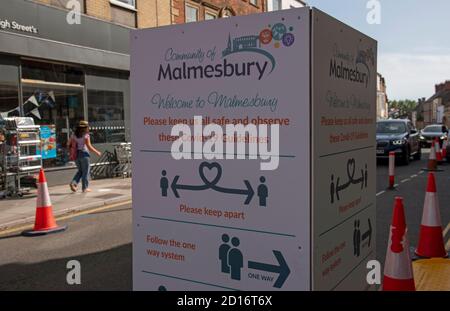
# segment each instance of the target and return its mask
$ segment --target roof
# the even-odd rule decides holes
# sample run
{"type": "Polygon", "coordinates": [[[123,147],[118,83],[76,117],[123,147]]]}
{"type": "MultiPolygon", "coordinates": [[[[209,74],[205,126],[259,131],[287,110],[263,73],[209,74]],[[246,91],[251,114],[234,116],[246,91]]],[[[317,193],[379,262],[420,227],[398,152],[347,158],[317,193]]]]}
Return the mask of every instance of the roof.
{"type": "Polygon", "coordinates": [[[450,106],[450,90],[443,90],[438,92],[428,99],[426,102],[430,102],[438,98],[442,98],[442,103],[446,106],[450,106]]]}

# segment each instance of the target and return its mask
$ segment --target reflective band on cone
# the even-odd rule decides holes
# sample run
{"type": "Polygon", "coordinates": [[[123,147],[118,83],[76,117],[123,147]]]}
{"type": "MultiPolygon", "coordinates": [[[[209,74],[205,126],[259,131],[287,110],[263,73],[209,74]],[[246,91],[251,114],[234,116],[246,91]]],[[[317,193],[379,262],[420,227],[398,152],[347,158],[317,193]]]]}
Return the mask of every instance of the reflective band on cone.
{"type": "Polygon", "coordinates": [[[443,160],[441,151],[440,147],[440,143],[438,138],[436,138],[435,141],[435,146],[436,158],[437,162],[442,162],[443,160]]]}
{"type": "Polygon", "coordinates": [[[427,189],[424,204],[418,246],[415,252],[418,256],[427,258],[440,257],[446,257],[447,255],[445,248],[442,230],[441,220],[439,208],[439,203],[436,188],[435,175],[429,172],[427,189]]]}
{"type": "Polygon", "coordinates": [[[383,291],[415,291],[415,286],[413,274],[412,264],[409,251],[409,244],[407,234],[407,229],[402,198],[396,196],[395,201],[392,222],[390,230],[384,270],[383,287],[383,291]]]}
{"type": "Polygon", "coordinates": [[[428,164],[428,170],[434,171],[437,170],[437,164],[436,157],[435,146],[436,145],[432,144],[430,150],[430,154],[428,164]]]}
{"type": "Polygon", "coordinates": [[[389,155],[389,189],[393,189],[395,184],[395,152],[390,152],[389,155]]]}

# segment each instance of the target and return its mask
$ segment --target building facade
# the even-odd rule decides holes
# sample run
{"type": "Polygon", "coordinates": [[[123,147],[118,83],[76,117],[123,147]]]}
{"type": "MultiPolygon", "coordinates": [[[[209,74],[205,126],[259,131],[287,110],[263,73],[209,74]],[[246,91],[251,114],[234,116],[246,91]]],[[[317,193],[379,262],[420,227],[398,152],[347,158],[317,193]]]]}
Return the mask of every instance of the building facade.
{"type": "MultiPolygon", "coordinates": [[[[99,150],[113,152],[114,144],[130,141],[130,88],[129,81],[130,69],[129,40],[130,30],[136,28],[146,28],[193,21],[192,14],[186,8],[197,8],[196,21],[214,18],[262,12],[266,9],[265,0],[212,0],[206,1],[179,0],[0,0],[0,113],[2,117],[24,116],[33,118],[36,124],[54,129],[56,155],[43,160],[49,183],[54,184],[67,183],[74,171],[74,166],[68,159],[67,141],[79,120],[89,120],[92,140],[99,150]]],[[[108,157],[99,159],[93,156],[92,162],[107,169],[108,157]]],[[[102,174],[102,169],[96,171],[102,174]]]]}
{"type": "MultiPolygon", "coordinates": [[[[450,80],[439,84],[435,85],[435,94],[427,100],[423,102],[423,107],[422,111],[423,115],[424,126],[437,123],[439,124],[443,122],[444,116],[446,120],[450,120],[450,80]]],[[[448,126],[450,124],[444,124],[448,126]]]]}
{"type": "Polygon", "coordinates": [[[222,18],[239,15],[246,15],[264,12],[266,11],[266,0],[210,0],[206,1],[200,0],[172,0],[166,2],[171,2],[172,22],[174,24],[179,24],[187,22],[192,22],[222,18]]]}
{"type": "Polygon", "coordinates": [[[377,76],[377,119],[387,119],[389,114],[388,107],[388,99],[386,89],[386,83],[385,79],[382,75],[378,73],[377,76]]]}
{"type": "Polygon", "coordinates": [[[274,11],[301,7],[305,6],[308,4],[304,1],[300,0],[267,0],[267,11],[274,11]]]}

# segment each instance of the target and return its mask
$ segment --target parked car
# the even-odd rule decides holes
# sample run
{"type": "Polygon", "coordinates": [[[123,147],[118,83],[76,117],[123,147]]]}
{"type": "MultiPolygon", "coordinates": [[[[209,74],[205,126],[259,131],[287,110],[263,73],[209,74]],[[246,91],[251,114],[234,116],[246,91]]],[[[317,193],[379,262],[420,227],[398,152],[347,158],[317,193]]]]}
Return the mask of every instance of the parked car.
{"type": "Polygon", "coordinates": [[[395,152],[396,158],[400,160],[403,164],[408,165],[412,155],[416,161],[421,159],[421,147],[419,141],[419,133],[414,127],[411,121],[401,119],[377,121],[377,131],[376,135],[377,145],[377,158],[388,158],[390,152],[395,152]]]}
{"type": "Polygon", "coordinates": [[[432,142],[437,138],[439,139],[441,146],[444,139],[446,139],[448,134],[448,130],[446,126],[445,125],[437,124],[432,124],[434,125],[429,125],[424,128],[420,133],[420,142],[422,147],[430,147],[432,142]]]}

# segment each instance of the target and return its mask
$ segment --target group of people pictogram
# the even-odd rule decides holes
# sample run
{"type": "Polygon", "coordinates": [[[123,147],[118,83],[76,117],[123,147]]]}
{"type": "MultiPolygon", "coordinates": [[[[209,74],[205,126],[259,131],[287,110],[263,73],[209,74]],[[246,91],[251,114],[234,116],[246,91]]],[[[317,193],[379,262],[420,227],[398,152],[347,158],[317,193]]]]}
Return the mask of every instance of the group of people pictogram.
{"type": "Polygon", "coordinates": [[[231,246],[229,245],[230,239],[229,235],[223,233],[222,238],[222,244],[219,248],[219,259],[221,263],[221,269],[222,273],[230,274],[231,279],[236,280],[241,280],[241,272],[244,263],[243,258],[243,254],[238,248],[240,241],[236,236],[231,239],[231,246]]]}

